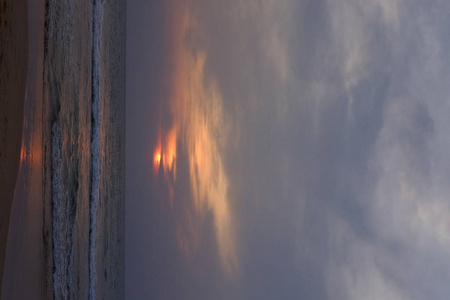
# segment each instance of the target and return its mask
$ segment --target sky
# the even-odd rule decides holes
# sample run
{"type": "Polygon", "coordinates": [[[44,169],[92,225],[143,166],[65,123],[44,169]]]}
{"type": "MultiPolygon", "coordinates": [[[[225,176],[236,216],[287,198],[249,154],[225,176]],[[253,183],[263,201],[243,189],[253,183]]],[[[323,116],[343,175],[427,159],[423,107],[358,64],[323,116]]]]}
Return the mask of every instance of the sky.
{"type": "Polygon", "coordinates": [[[450,158],[450,98],[450,20],[447,16],[449,1],[384,0],[191,1],[187,0],[149,1],[127,0],[126,210],[126,299],[448,299],[450,275],[450,158]]]}

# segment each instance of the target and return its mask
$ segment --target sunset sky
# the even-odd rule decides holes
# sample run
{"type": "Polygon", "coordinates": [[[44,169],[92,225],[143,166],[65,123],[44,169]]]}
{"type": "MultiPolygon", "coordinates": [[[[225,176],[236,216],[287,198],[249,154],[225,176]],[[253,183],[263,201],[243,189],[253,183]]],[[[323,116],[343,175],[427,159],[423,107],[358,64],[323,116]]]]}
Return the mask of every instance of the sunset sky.
{"type": "Polygon", "coordinates": [[[200,1],[149,1],[127,0],[126,254],[126,299],[448,299],[450,275],[450,158],[450,100],[450,40],[449,1],[372,0],[200,1]]]}

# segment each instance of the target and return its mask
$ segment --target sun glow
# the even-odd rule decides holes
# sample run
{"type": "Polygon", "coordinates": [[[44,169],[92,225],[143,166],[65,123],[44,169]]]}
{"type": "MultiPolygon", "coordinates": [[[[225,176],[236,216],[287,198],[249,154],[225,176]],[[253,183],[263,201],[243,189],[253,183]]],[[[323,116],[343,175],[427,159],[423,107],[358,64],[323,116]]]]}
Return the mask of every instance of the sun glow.
{"type": "Polygon", "coordinates": [[[153,175],[155,176],[159,173],[161,162],[161,160],[163,160],[162,154],[161,147],[160,139],[158,137],[158,144],[156,148],[154,149],[153,154],[153,175]]]}
{"type": "Polygon", "coordinates": [[[176,178],[176,160],[177,138],[176,132],[174,128],[166,132],[167,131],[160,129],[162,137],[158,137],[158,141],[153,153],[153,167],[155,176],[160,173],[160,168],[165,178],[170,182],[174,182],[176,178]]]}
{"type": "Polygon", "coordinates": [[[154,158],[155,164],[158,168],[159,167],[161,159],[161,155],[160,153],[156,153],[154,158]]]}
{"type": "Polygon", "coordinates": [[[190,33],[201,34],[203,30],[187,9],[175,9],[173,18],[174,22],[172,40],[174,52],[172,54],[173,63],[171,73],[171,90],[167,106],[170,117],[160,123],[158,138],[154,153],[154,170],[157,175],[162,174],[169,190],[170,204],[173,210],[177,243],[188,261],[194,261],[201,243],[202,228],[206,223],[207,216],[212,214],[219,259],[226,274],[233,277],[238,271],[238,258],[236,246],[236,232],[234,226],[231,204],[228,193],[228,186],[229,182],[223,163],[223,154],[227,133],[227,124],[222,103],[222,97],[217,83],[212,76],[207,76],[205,70],[206,66],[207,52],[200,48],[193,50],[186,42],[186,38],[190,33]],[[178,149],[181,157],[186,158],[187,170],[190,182],[190,194],[175,195],[177,163],[177,153],[178,149]]]}

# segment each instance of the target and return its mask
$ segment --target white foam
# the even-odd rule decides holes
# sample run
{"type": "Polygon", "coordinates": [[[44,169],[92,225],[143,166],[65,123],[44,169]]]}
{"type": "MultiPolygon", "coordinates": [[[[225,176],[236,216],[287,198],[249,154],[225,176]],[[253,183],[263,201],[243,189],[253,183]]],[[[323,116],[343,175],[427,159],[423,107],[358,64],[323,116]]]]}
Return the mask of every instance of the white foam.
{"type": "Polygon", "coordinates": [[[100,192],[101,164],[101,77],[101,46],[104,4],[99,0],[95,0],[93,11],[93,60],[92,91],[92,105],[91,160],[91,178],[90,201],[89,255],[89,299],[94,300],[96,295],[96,283],[97,279],[96,266],[97,240],[98,239],[97,226],[97,220],[100,192]]]}

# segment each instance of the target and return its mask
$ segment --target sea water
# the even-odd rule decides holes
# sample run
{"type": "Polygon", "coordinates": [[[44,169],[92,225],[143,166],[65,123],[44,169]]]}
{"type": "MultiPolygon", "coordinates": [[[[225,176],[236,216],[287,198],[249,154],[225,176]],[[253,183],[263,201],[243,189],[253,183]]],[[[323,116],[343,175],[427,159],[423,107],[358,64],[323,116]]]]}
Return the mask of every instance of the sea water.
{"type": "Polygon", "coordinates": [[[103,1],[49,0],[46,7],[46,33],[44,59],[44,124],[44,148],[46,152],[45,193],[49,199],[47,227],[51,228],[47,247],[49,262],[52,266],[49,278],[55,299],[123,299],[124,227],[124,149],[125,45],[125,5],[123,0],[103,1]]]}

